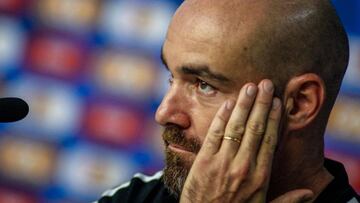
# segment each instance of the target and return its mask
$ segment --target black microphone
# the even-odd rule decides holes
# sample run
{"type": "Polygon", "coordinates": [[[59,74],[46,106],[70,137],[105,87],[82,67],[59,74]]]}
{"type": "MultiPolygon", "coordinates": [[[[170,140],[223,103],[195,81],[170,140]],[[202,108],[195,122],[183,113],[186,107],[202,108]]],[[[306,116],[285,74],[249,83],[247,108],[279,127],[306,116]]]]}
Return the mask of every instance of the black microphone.
{"type": "Polygon", "coordinates": [[[12,122],[17,121],[22,119],[27,115],[29,111],[29,107],[27,103],[23,100],[19,98],[11,97],[7,98],[0,98],[0,122],[12,122]]]}

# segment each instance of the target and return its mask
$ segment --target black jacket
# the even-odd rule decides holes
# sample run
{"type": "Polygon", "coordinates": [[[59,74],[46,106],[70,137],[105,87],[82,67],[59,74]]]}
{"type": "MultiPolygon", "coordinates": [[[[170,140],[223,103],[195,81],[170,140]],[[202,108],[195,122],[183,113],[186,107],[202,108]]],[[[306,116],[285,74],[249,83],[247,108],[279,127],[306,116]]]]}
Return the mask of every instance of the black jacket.
{"type": "MultiPolygon", "coordinates": [[[[150,177],[141,174],[137,174],[132,178],[130,182],[124,184],[116,188],[105,192],[98,202],[99,203],[169,203],[178,202],[178,199],[171,195],[165,187],[162,178],[162,171],[161,171],[150,177]]],[[[360,197],[349,184],[348,178],[345,169],[341,163],[326,159],[325,162],[325,166],[327,169],[334,177],[332,181],[323,191],[318,197],[315,202],[318,203],[360,203],[360,197]]]]}

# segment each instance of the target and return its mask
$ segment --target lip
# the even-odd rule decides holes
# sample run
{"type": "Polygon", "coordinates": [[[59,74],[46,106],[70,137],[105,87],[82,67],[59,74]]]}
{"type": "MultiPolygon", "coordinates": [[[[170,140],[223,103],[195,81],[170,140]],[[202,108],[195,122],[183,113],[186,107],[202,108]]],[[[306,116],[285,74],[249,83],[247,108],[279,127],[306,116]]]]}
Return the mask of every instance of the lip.
{"type": "Polygon", "coordinates": [[[179,145],[173,144],[169,144],[168,147],[170,150],[182,153],[189,153],[193,154],[193,152],[189,151],[183,147],[179,145]]]}

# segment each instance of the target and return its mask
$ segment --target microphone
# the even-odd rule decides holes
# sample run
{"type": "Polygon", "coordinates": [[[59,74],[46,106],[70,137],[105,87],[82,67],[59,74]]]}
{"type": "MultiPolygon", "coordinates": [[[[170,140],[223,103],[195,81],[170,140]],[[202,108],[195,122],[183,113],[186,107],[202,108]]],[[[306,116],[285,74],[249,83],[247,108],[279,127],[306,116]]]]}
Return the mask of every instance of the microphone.
{"type": "Polygon", "coordinates": [[[9,98],[0,98],[0,122],[12,122],[17,121],[22,119],[27,115],[29,111],[29,107],[27,103],[23,100],[19,98],[11,97],[7,97],[9,98]]]}

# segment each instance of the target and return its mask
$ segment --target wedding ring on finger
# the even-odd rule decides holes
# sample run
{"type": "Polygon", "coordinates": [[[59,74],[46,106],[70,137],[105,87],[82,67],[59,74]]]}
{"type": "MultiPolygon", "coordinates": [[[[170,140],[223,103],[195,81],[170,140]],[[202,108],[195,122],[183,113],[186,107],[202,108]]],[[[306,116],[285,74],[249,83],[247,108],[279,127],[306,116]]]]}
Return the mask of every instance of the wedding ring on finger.
{"type": "Polygon", "coordinates": [[[237,138],[229,136],[224,136],[223,138],[224,140],[228,140],[236,142],[240,144],[241,142],[241,140],[237,138]]]}

